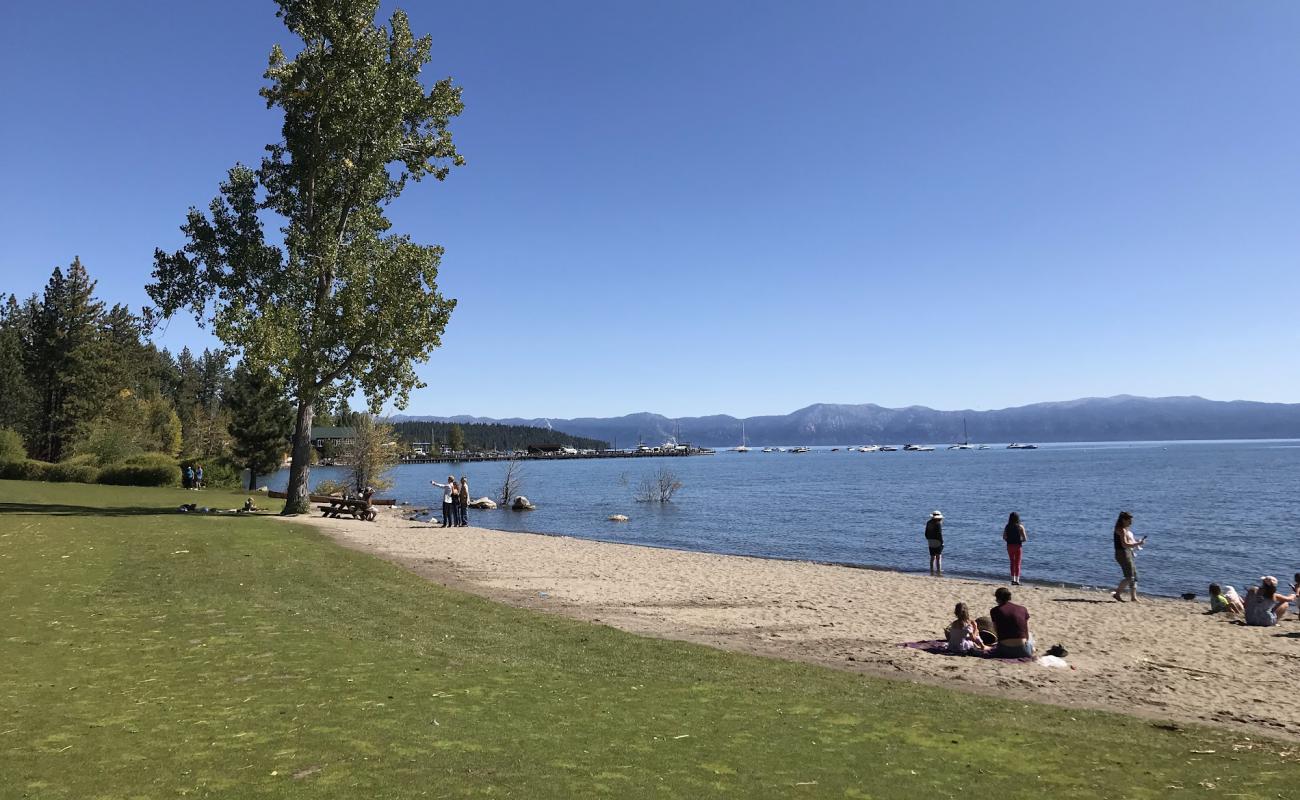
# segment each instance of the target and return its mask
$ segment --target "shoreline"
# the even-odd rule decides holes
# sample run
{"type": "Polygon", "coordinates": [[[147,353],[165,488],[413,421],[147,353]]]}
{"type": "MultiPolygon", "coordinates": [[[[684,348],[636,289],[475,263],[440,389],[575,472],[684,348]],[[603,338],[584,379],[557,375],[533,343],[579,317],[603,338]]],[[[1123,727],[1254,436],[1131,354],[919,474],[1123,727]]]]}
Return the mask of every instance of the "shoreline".
{"type": "Polygon", "coordinates": [[[441,584],[502,602],[651,636],[1008,698],[1234,728],[1264,736],[1300,738],[1300,698],[1293,690],[1300,626],[1294,612],[1275,628],[1247,628],[1219,615],[1205,616],[1206,604],[1145,596],[1140,603],[1115,603],[1107,590],[1030,584],[1012,588],[1016,601],[1027,607],[1040,654],[1057,641],[1068,647],[1071,670],[931,654],[898,646],[904,642],[940,638],[957,601],[968,602],[975,617],[985,614],[997,583],[969,577],[938,578],[877,568],[699,552],[544,534],[507,532],[475,527],[445,529],[391,512],[381,514],[376,523],[306,517],[288,519],[314,526],[339,544],[390,560],[441,584]]]}

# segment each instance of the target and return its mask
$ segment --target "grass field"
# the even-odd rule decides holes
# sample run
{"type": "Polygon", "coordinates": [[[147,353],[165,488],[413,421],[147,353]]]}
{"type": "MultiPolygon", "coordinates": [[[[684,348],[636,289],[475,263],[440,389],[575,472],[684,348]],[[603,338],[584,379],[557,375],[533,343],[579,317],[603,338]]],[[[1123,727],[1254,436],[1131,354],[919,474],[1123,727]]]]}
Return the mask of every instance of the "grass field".
{"type": "Polygon", "coordinates": [[[314,531],[270,519],[178,514],[180,502],[234,507],[244,495],[0,481],[0,798],[84,798],[733,797],[935,798],[940,797],[1298,797],[1300,773],[1296,747],[1208,729],[1182,729],[1114,715],[1028,705],[655,640],[502,606],[431,584],[391,564],[336,547],[314,531]]]}

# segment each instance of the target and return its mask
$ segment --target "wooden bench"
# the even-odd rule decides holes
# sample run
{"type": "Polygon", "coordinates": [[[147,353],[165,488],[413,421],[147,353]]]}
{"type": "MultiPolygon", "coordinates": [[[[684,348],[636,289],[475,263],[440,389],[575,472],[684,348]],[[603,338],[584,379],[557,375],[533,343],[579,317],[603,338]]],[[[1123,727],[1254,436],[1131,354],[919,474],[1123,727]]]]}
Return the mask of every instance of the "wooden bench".
{"type": "Polygon", "coordinates": [[[331,498],[328,503],[319,505],[318,509],[322,511],[322,516],[332,518],[340,518],[346,516],[367,521],[373,521],[377,515],[376,511],[367,501],[339,498],[331,498]]]}

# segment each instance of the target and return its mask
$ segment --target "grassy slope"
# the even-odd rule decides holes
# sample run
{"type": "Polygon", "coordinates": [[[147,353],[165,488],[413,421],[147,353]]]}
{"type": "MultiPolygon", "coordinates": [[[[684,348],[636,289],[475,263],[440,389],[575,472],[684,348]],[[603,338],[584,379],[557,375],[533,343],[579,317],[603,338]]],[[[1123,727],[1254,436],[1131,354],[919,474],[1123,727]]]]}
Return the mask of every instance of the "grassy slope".
{"type": "Polygon", "coordinates": [[[593,797],[949,797],[976,791],[985,796],[1160,797],[1207,793],[1203,782],[1237,798],[1291,796],[1300,767],[1284,748],[1210,730],[1169,731],[1136,719],[1008,702],[632,636],[615,630],[512,609],[428,583],[390,564],[333,546],[314,532],[268,519],[193,516],[171,512],[182,501],[235,506],[240,495],[0,481],[0,797],[593,797]]]}

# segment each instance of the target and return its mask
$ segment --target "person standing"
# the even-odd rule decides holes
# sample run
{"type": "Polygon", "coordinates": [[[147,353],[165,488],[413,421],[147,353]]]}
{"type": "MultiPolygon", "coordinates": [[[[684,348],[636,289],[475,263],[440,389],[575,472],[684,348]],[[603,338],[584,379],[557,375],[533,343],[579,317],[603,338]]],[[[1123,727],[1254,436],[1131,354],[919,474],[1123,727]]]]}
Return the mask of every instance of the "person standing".
{"type": "Polygon", "coordinates": [[[1012,596],[1010,590],[1000,586],[995,593],[996,606],[990,610],[990,615],[998,640],[994,655],[1001,658],[1025,658],[1034,656],[1034,643],[1029,624],[1030,615],[1026,608],[1011,602],[1012,596]]]}
{"type": "Polygon", "coordinates": [[[467,477],[462,475],[459,488],[458,503],[458,524],[461,526],[468,526],[468,519],[469,490],[467,477]]]}
{"type": "Polygon", "coordinates": [[[1012,585],[1020,585],[1022,547],[1027,538],[1025,527],[1021,523],[1018,512],[1011,512],[1003,533],[1003,538],[1006,543],[1010,564],[1010,577],[1012,585]]]}
{"type": "Polygon", "coordinates": [[[202,465],[198,464],[195,469],[194,486],[196,489],[200,489],[204,488],[204,473],[202,465]]]}
{"type": "Polygon", "coordinates": [[[943,541],[942,524],[943,516],[940,511],[934,510],[926,524],[925,531],[930,560],[930,576],[942,576],[942,563],[943,541]]]}
{"type": "Polygon", "coordinates": [[[184,468],[182,477],[183,479],[183,488],[188,489],[193,488],[194,474],[192,466],[187,464],[184,468]]]}
{"type": "Polygon", "coordinates": [[[1115,559],[1120,566],[1123,574],[1123,578],[1111,596],[1117,601],[1124,602],[1122,595],[1125,588],[1129,589],[1131,601],[1137,601],[1136,585],[1138,576],[1135,561],[1135,554],[1147,540],[1145,536],[1140,540],[1135,539],[1130,528],[1133,518],[1129,512],[1120,512],[1114,527],[1113,539],[1115,559]]]}
{"type": "Polygon", "coordinates": [[[442,528],[450,527],[454,521],[454,503],[457,497],[457,486],[454,477],[449,475],[446,484],[431,480],[430,484],[443,490],[442,507],[442,528]]]}

